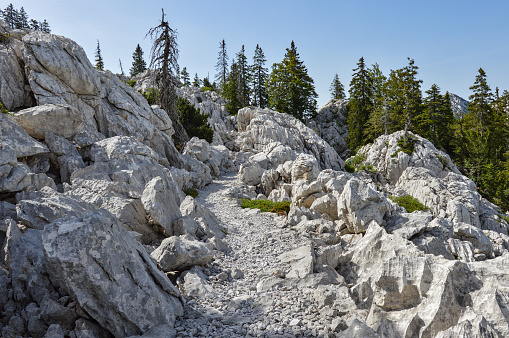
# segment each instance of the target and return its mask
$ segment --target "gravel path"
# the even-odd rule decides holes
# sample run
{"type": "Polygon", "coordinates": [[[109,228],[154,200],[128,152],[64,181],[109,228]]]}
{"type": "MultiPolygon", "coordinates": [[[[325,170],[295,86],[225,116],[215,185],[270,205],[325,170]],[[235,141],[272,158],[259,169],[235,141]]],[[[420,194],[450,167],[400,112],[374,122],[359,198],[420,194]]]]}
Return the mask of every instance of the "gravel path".
{"type": "Polygon", "coordinates": [[[227,189],[235,184],[236,174],[225,174],[199,192],[198,201],[207,206],[229,230],[225,240],[232,250],[228,253],[216,252],[215,261],[203,270],[207,276],[207,285],[213,290],[200,297],[189,299],[185,307],[185,316],[176,322],[177,337],[329,337],[329,326],[332,316],[319,312],[319,306],[313,298],[316,290],[310,289],[284,286],[272,291],[257,292],[257,283],[266,278],[280,275],[289,268],[278,260],[278,255],[309,243],[309,239],[288,228],[284,228],[283,217],[269,213],[261,213],[257,210],[243,209],[237,205],[236,201],[227,196],[227,189]]]}

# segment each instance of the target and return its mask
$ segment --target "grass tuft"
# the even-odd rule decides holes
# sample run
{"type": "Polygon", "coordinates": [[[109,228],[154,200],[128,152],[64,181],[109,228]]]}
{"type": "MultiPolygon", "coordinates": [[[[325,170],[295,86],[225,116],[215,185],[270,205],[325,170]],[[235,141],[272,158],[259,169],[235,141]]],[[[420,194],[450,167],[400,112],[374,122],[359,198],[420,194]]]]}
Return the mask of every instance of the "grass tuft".
{"type": "Polygon", "coordinates": [[[405,196],[398,197],[390,196],[391,200],[393,201],[404,208],[405,208],[408,213],[411,213],[415,211],[425,211],[430,209],[418,201],[415,197],[409,195],[405,195],[405,196]]]}
{"type": "Polygon", "coordinates": [[[185,196],[190,196],[194,198],[198,197],[199,194],[197,190],[195,189],[189,189],[184,191],[184,193],[187,195],[185,196]]]}
{"type": "Polygon", "coordinates": [[[287,215],[290,210],[290,206],[291,202],[287,201],[279,202],[274,202],[270,200],[262,200],[256,199],[252,200],[246,199],[242,199],[242,208],[259,209],[263,212],[270,212],[287,215]]]}

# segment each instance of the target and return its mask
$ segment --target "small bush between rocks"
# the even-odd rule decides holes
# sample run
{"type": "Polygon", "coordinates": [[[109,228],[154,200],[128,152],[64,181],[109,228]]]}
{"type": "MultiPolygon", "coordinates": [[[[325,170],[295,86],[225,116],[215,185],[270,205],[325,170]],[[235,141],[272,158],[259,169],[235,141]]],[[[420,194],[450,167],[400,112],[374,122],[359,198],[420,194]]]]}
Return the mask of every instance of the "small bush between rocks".
{"type": "Polygon", "coordinates": [[[125,83],[130,87],[134,87],[136,84],[136,80],[132,79],[130,80],[129,80],[125,83]]]}
{"type": "Polygon", "coordinates": [[[417,143],[417,139],[409,135],[405,141],[405,139],[404,137],[402,137],[398,140],[397,144],[402,149],[400,150],[407,154],[410,155],[412,154],[415,148],[415,144],[417,143]]]}
{"type": "Polygon", "coordinates": [[[214,89],[211,87],[202,87],[201,90],[202,92],[211,91],[214,89]]]}
{"type": "Polygon", "coordinates": [[[425,211],[430,209],[418,201],[415,197],[409,195],[405,195],[405,196],[398,197],[390,196],[391,200],[398,204],[399,205],[405,208],[408,213],[411,213],[415,211],[425,211]]]}
{"type": "Polygon", "coordinates": [[[159,98],[160,92],[156,88],[152,87],[151,87],[141,94],[145,97],[145,98],[150,106],[151,105],[157,104],[159,98]]]}
{"type": "Polygon", "coordinates": [[[0,100],[0,112],[5,114],[9,114],[9,111],[8,110],[4,108],[3,104],[0,100]]]}
{"type": "Polygon", "coordinates": [[[372,165],[368,165],[362,164],[366,159],[366,156],[363,154],[358,154],[350,160],[348,160],[345,164],[345,170],[348,172],[352,173],[357,172],[362,170],[373,173],[377,172],[372,165]]]}
{"type": "Polygon", "coordinates": [[[197,190],[195,189],[189,189],[184,191],[184,193],[187,195],[185,196],[190,196],[194,198],[196,198],[199,194],[197,190]]]}
{"type": "Polygon", "coordinates": [[[195,108],[187,99],[183,98],[178,98],[177,103],[177,109],[178,107],[180,121],[188,134],[191,138],[195,136],[202,139],[205,139],[207,142],[212,143],[214,130],[213,130],[208,122],[208,114],[203,114],[199,108],[195,108]]]}
{"type": "Polygon", "coordinates": [[[505,215],[501,214],[500,216],[499,214],[500,218],[501,218],[507,222],[508,224],[509,222],[509,215],[505,215]]]}
{"type": "Polygon", "coordinates": [[[290,210],[290,206],[291,202],[287,201],[279,202],[274,202],[270,200],[262,200],[256,199],[252,200],[246,199],[242,199],[242,208],[259,209],[263,212],[283,213],[283,214],[287,215],[290,210]]]}

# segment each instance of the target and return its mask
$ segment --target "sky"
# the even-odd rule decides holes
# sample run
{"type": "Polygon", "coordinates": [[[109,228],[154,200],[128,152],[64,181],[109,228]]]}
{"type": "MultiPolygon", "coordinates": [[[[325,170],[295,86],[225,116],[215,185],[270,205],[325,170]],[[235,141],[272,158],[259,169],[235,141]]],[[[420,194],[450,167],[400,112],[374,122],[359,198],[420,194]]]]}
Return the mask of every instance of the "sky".
{"type": "Polygon", "coordinates": [[[356,62],[363,56],[368,66],[377,63],[386,76],[391,70],[406,67],[409,57],[416,61],[424,93],[435,82],[443,92],[448,91],[467,99],[479,68],[483,68],[487,74],[488,83],[492,89],[509,90],[509,0],[472,1],[468,0],[407,0],[403,1],[383,0],[314,0],[267,0],[247,1],[173,0],[159,1],[37,0],[7,1],[1,0],[0,8],[4,9],[11,2],[17,10],[23,6],[30,18],[48,21],[53,34],[66,36],[81,45],[93,63],[98,39],[106,69],[119,74],[119,58],[122,62],[124,71],[128,73],[133,61],[132,54],[139,43],[148,62],[152,41],[146,35],[150,28],[158,25],[163,7],[170,26],[178,31],[179,63],[181,68],[186,67],[192,78],[196,72],[200,78],[214,78],[220,40],[225,40],[230,61],[244,44],[247,57],[251,62],[257,43],[262,48],[267,60],[267,68],[283,59],[286,50],[293,39],[309,74],[313,78],[318,96],[318,105],[323,106],[330,98],[330,85],[336,72],[347,91],[356,62]]]}

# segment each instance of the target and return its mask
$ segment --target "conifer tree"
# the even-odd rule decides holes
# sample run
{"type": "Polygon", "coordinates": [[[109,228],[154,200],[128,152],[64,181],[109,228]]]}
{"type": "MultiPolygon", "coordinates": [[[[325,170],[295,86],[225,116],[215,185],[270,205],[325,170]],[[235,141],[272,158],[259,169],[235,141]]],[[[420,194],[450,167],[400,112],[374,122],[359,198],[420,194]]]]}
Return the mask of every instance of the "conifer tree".
{"type": "Polygon", "coordinates": [[[139,44],[138,44],[133,54],[133,61],[132,66],[130,70],[130,74],[132,78],[133,77],[137,75],[146,71],[147,67],[146,68],[146,63],[143,58],[143,53],[142,49],[139,44]]]}
{"type": "Polygon", "coordinates": [[[18,19],[18,12],[11,3],[4,9],[3,13],[3,18],[6,23],[9,27],[13,29],[16,28],[17,23],[18,19]]]}
{"type": "Polygon", "coordinates": [[[350,148],[355,151],[361,146],[365,144],[364,135],[365,126],[372,110],[373,104],[372,81],[362,56],[357,64],[357,68],[353,69],[354,73],[350,84],[348,108],[348,117],[347,119],[349,131],[347,142],[350,148]]]}
{"type": "Polygon", "coordinates": [[[227,77],[226,81],[222,87],[222,95],[227,102],[226,107],[228,112],[233,115],[236,115],[239,109],[242,108],[241,102],[239,100],[238,85],[238,81],[239,75],[238,77],[239,68],[237,62],[233,58],[231,68],[227,77]]]}
{"type": "Polygon", "coordinates": [[[276,63],[272,66],[272,70],[267,83],[267,87],[269,106],[277,111],[290,114],[301,120],[312,116],[316,111],[316,93],[313,79],[308,75],[307,70],[300,58],[293,40],[290,47],[286,49],[285,57],[281,63],[276,63]]]}
{"type": "Polygon", "coordinates": [[[426,92],[427,96],[424,100],[423,109],[422,113],[417,118],[418,125],[416,131],[422,136],[431,141],[437,148],[449,151],[453,129],[454,117],[450,103],[449,94],[441,95],[440,92],[440,88],[435,84],[433,84],[430,89],[426,92]]]}
{"type": "Polygon", "coordinates": [[[29,26],[30,29],[35,30],[40,30],[40,26],[38,21],[34,19],[30,19],[29,26]]]}
{"type": "Polygon", "coordinates": [[[229,58],[227,54],[226,45],[224,38],[220,43],[219,47],[219,51],[218,60],[215,68],[217,73],[216,72],[215,80],[218,82],[220,87],[226,82],[226,79],[228,75],[228,60],[229,58]]]}
{"type": "Polygon", "coordinates": [[[468,117],[472,119],[472,125],[477,131],[482,138],[486,131],[491,127],[493,120],[493,113],[490,105],[493,99],[493,95],[490,88],[487,83],[486,74],[482,68],[480,68],[475,79],[474,85],[469,88],[474,92],[469,98],[470,102],[468,106],[468,117]]]}
{"type": "Polygon", "coordinates": [[[42,23],[39,24],[40,28],[41,31],[45,33],[51,33],[51,31],[48,23],[45,18],[42,23]]]}
{"type": "Polygon", "coordinates": [[[213,86],[210,82],[209,78],[207,77],[206,76],[203,80],[203,87],[210,88],[214,87],[213,86]]]}
{"type": "Polygon", "coordinates": [[[340,82],[338,74],[336,73],[331,84],[330,88],[330,92],[333,100],[340,100],[345,99],[345,95],[344,88],[343,84],[340,82]]]}
{"type": "Polygon", "coordinates": [[[201,87],[202,83],[201,79],[199,78],[197,73],[195,73],[195,77],[194,77],[192,85],[194,86],[192,87],[201,87]]]}
{"type": "Polygon", "coordinates": [[[188,72],[186,67],[183,67],[182,71],[181,72],[181,79],[183,86],[189,86],[191,85],[190,80],[190,76],[188,72]]]}
{"type": "Polygon", "coordinates": [[[255,49],[255,53],[253,59],[253,64],[251,69],[251,73],[253,98],[253,104],[262,108],[266,107],[268,103],[268,98],[266,84],[268,76],[268,70],[265,66],[266,60],[265,56],[260,46],[259,47],[258,43],[255,49]]]}
{"type": "Polygon", "coordinates": [[[387,108],[387,101],[386,92],[387,78],[380,69],[378,64],[376,62],[368,71],[371,80],[372,96],[372,110],[369,116],[364,133],[365,138],[364,143],[369,143],[381,135],[388,134],[389,126],[389,112],[387,108]]]}
{"type": "Polygon", "coordinates": [[[104,64],[102,56],[100,47],[99,40],[97,40],[97,45],[95,55],[95,68],[99,70],[104,70],[104,64]]]}
{"type": "Polygon", "coordinates": [[[247,62],[247,58],[245,55],[245,48],[242,44],[241,50],[236,54],[238,71],[237,73],[238,97],[242,107],[248,106],[250,103],[250,67],[247,62]]]}
{"type": "Polygon", "coordinates": [[[177,31],[171,28],[165,18],[164,10],[162,8],[162,16],[158,26],[151,28],[147,34],[153,39],[153,43],[151,51],[150,67],[154,72],[156,85],[159,90],[159,101],[160,105],[167,113],[171,119],[175,130],[175,143],[182,145],[190,139],[180,121],[177,106],[177,98],[176,89],[179,75],[178,58],[179,54],[177,40],[177,31]]]}
{"type": "Polygon", "coordinates": [[[22,6],[18,13],[18,28],[22,29],[26,29],[29,28],[28,19],[28,15],[24,9],[22,6]]]}

